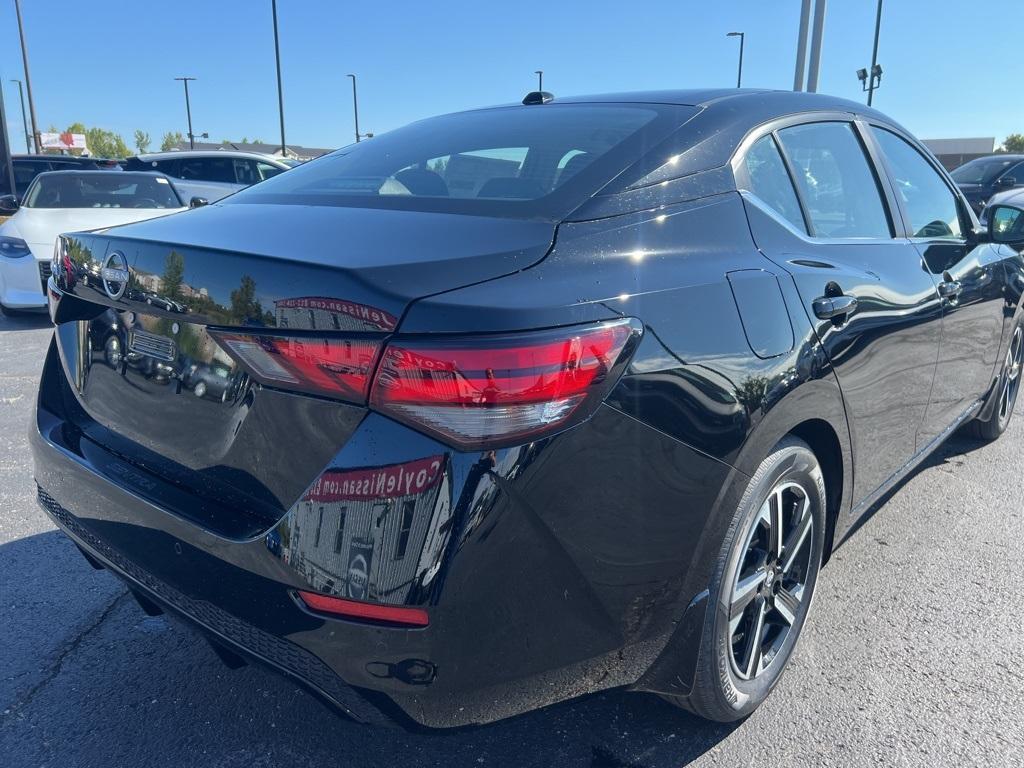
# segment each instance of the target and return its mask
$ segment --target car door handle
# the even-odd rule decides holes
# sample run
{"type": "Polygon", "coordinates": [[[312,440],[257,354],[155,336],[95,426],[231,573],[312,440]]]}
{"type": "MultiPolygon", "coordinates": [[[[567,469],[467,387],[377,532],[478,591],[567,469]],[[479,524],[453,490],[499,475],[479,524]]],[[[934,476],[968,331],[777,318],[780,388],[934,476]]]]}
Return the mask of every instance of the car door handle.
{"type": "Polygon", "coordinates": [[[944,299],[953,300],[957,299],[963,291],[963,287],[960,281],[952,280],[948,280],[938,284],[937,289],[939,296],[944,299]]]}
{"type": "Polygon", "coordinates": [[[819,319],[826,320],[846,319],[856,311],[859,303],[856,297],[844,294],[838,296],[817,298],[812,304],[814,313],[819,319]]]}

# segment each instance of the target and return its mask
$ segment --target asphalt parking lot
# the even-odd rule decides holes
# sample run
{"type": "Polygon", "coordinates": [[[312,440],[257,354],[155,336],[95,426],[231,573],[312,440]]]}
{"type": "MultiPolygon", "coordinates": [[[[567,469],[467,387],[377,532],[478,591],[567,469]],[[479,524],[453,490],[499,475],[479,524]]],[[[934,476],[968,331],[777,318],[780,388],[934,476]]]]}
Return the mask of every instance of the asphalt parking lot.
{"type": "Polygon", "coordinates": [[[359,766],[588,766],[593,767],[947,765],[1019,766],[1024,763],[1024,562],[1024,417],[998,443],[986,446],[957,436],[875,511],[822,572],[814,611],[790,669],[768,703],[744,723],[729,727],[706,724],[650,696],[609,691],[487,727],[447,733],[413,735],[361,726],[344,720],[291,683],[261,668],[225,669],[204,641],[173,619],[147,618],[111,574],[93,571],[36,506],[26,435],[49,327],[42,317],[0,320],[0,765],[10,768],[49,766],[359,766]]]}

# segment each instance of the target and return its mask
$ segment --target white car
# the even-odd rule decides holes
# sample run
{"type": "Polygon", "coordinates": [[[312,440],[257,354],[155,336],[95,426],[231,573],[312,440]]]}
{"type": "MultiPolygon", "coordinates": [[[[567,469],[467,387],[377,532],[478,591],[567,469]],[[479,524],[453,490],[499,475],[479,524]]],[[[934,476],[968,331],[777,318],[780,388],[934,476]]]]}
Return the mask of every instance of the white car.
{"type": "Polygon", "coordinates": [[[151,153],[129,158],[123,163],[126,170],[146,170],[160,172],[171,178],[184,198],[199,196],[213,202],[246,187],[286,171],[292,166],[289,162],[273,156],[256,153],[230,150],[190,150],[151,153]]]}
{"type": "Polygon", "coordinates": [[[19,207],[11,195],[0,199],[0,213],[15,211],[13,216],[0,226],[0,310],[5,312],[46,307],[46,286],[56,238],[61,233],[104,228],[177,213],[189,209],[170,180],[159,174],[150,173],[95,171],[59,171],[40,174],[32,183],[19,207]]]}

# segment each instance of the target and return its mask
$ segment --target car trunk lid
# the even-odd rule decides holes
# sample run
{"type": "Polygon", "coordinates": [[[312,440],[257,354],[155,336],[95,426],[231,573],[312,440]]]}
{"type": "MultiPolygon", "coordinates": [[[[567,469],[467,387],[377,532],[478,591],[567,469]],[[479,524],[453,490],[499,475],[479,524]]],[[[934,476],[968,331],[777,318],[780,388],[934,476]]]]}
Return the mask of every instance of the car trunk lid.
{"type": "Polygon", "coordinates": [[[398,211],[245,205],[203,208],[179,216],[65,238],[64,258],[55,280],[63,293],[53,308],[61,357],[79,416],[76,423],[89,439],[165,479],[226,504],[247,506],[269,523],[291,505],[330,462],[366,414],[365,391],[350,385],[357,365],[366,385],[375,359],[372,354],[397,327],[407,306],[417,298],[500,276],[542,260],[553,240],[554,225],[542,222],[398,211]]]}

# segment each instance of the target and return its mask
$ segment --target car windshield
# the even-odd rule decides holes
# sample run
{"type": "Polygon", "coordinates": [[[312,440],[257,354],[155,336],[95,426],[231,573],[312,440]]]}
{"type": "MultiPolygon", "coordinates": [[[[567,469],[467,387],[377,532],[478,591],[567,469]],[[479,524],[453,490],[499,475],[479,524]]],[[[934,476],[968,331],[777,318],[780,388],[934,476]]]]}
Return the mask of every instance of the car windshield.
{"type": "Polygon", "coordinates": [[[182,207],[181,201],[167,178],[152,174],[142,174],[102,172],[58,172],[40,174],[26,195],[24,206],[30,208],[52,209],[67,208],[82,209],[86,208],[165,209],[182,207]]]}
{"type": "Polygon", "coordinates": [[[983,184],[992,181],[999,173],[1010,165],[1018,162],[1019,158],[1013,159],[981,158],[969,162],[958,168],[951,173],[953,180],[958,183],[970,183],[983,184]]]}
{"type": "Polygon", "coordinates": [[[424,120],[345,148],[301,166],[233,196],[227,204],[271,202],[307,205],[351,205],[494,215],[551,217],[571,211],[698,110],[692,107],[648,104],[580,104],[505,107],[454,114],[424,120]]]}

